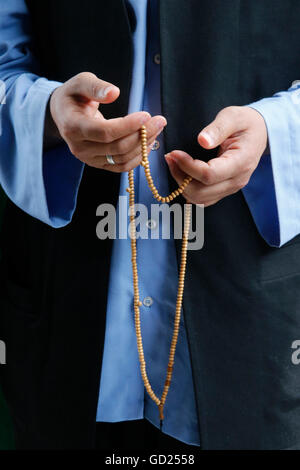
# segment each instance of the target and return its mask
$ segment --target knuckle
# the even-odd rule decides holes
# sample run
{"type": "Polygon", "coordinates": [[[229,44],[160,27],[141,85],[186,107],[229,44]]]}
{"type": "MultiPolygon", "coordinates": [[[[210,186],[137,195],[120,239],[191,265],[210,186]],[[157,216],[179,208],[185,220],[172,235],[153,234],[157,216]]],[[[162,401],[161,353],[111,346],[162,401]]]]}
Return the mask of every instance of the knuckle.
{"type": "Polygon", "coordinates": [[[130,161],[130,156],[126,155],[118,155],[118,164],[123,164],[121,165],[128,163],[129,159],[130,161]]]}
{"type": "Polygon", "coordinates": [[[78,81],[94,79],[95,78],[97,78],[96,75],[91,72],[83,71],[74,76],[73,79],[78,81]]]}
{"type": "Polygon", "coordinates": [[[120,172],[124,172],[129,171],[128,166],[126,163],[118,163],[118,169],[120,172]]]}
{"type": "Polygon", "coordinates": [[[126,154],[127,153],[131,150],[131,147],[129,142],[123,139],[117,144],[117,152],[122,155],[126,154]]]}
{"type": "Polygon", "coordinates": [[[220,138],[225,139],[227,137],[226,134],[226,127],[225,123],[221,123],[217,125],[217,136],[218,134],[220,138]]]}
{"type": "Polygon", "coordinates": [[[224,108],[217,114],[215,122],[216,132],[222,137],[225,133],[226,135],[226,130],[228,127],[228,122],[237,122],[237,120],[241,119],[241,107],[237,106],[231,106],[224,108]]]}
{"type": "Polygon", "coordinates": [[[235,187],[235,192],[237,192],[243,188],[245,186],[243,184],[239,182],[235,187]]]}
{"type": "Polygon", "coordinates": [[[70,151],[73,156],[77,157],[77,153],[76,150],[70,142],[68,145],[70,151]]]}
{"type": "Polygon", "coordinates": [[[208,169],[210,170],[206,170],[203,172],[202,179],[203,183],[206,185],[210,185],[214,183],[215,177],[214,172],[212,168],[208,169]]]}
{"type": "Polygon", "coordinates": [[[63,137],[70,138],[74,137],[78,132],[79,128],[77,124],[73,122],[71,122],[63,124],[60,131],[63,137]]]}
{"type": "Polygon", "coordinates": [[[202,204],[203,197],[200,195],[202,194],[198,192],[200,191],[189,190],[191,191],[185,190],[184,193],[185,197],[186,195],[190,201],[194,204],[202,204]]]}
{"type": "Polygon", "coordinates": [[[90,160],[85,162],[87,166],[88,165],[90,167],[94,168],[98,168],[98,165],[96,159],[92,159],[90,160]]]}
{"type": "Polygon", "coordinates": [[[205,204],[203,200],[204,199],[198,196],[196,197],[195,197],[191,199],[194,204],[203,205],[205,204]]]}
{"type": "Polygon", "coordinates": [[[157,124],[154,122],[152,122],[150,126],[149,124],[147,131],[148,141],[152,139],[154,140],[156,136],[158,136],[160,134],[160,130],[157,128],[157,124]]]}
{"type": "Polygon", "coordinates": [[[109,128],[105,127],[101,127],[99,130],[99,136],[100,140],[104,143],[111,143],[112,141],[111,134],[109,130],[109,128]]]}
{"type": "Polygon", "coordinates": [[[97,158],[93,158],[95,159],[91,159],[84,161],[87,165],[93,168],[102,169],[104,169],[104,165],[100,162],[99,161],[97,158]]]}
{"type": "Polygon", "coordinates": [[[122,166],[122,171],[127,172],[131,170],[133,167],[134,169],[134,164],[133,166],[132,162],[125,162],[127,163],[123,163],[122,166]]]}
{"type": "Polygon", "coordinates": [[[252,162],[247,162],[243,167],[241,170],[244,172],[249,174],[249,175],[253,172],[254,168],[253,167],[252,162]]]}
{"type": "Polygon", "coordinates": [[[71,142],[70,141],[69,145],[68,145],[71,152],[74,156],[79,156],[80,152],[78,147],[75,143],[71,142]]]}
{"type": "Polygon", "coordinates": [[[224,123],[220,120],[220,117],[217,122],[215,124],[215,131],[217,136],[223,136],[223,135],[225,131],[225,127],[224,123]]]}
{"type": "Polygon", "coordinates": [[[234,117],[240,114],[241,108],[242,107],[236,106],[229,106],[225,108],[221,111],[222,116],[228,116],[228,114],[232,115],[234,117]]]}
{"type": "Polygon", "coordinates": [[[240,183],[242,187],[241,188],[241,189],[246,186],[247,186],[248,182],[249,184],[250,177],[245,177],[245,179],[244,177],[240,183]]]}
{"type": "Polygon", "coordinates": [[[248,181],[248,179],[246,178],[241,178],[237,180],[234,186],[234,188],[236,191],[236,192],[242,189],[247,185],[248,181]]]}
{"type": "Polygon", "coordinates": [[[88,152],[86,152],[82,146],[75,143],[69,143],[68,146],[70,150],[70,151],[76,158],[85,163],[88,163],[94,160],[88,152]]]}
{"type": "Polygon", "coordinates": [[[244,186],[248,185],[249,182],[251,177],[251,174],[249,174],[245,177],[244,182],[244,186]]]}
{"type": "Polygon", "coordinates": [[[121,167],[123,172],[127,172],[130,171],[136,167],[137,167],[140,162],[135,159],[122,164],[121,167]]]}

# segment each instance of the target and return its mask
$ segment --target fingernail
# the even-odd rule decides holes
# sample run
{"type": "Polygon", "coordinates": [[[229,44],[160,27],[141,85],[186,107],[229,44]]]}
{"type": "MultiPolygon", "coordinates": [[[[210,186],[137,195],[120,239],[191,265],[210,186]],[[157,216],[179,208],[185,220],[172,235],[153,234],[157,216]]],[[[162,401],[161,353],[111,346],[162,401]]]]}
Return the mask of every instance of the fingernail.
{"type": "Polygon", "coordinates": [[[160,118],[159,120],[158,118],[156,125],[158,130],[160,130],[164,128],[166,124],[166,120],[164,118],[160,118]]]}
{"type": "Polygon", "coordinates": [[[145,113],[141,118],[141,124],[145,124],[151,117],[152,116],[148,113],[145,113]]]}
{"type": "Polygon", "coordinates": [[[205,139],[209,145],[210,146],[212,146],[214,144],[214,140],[212,136],[205,131],[203,132],[201,132],[200,135],[205,138],[205,139]]]}
{"type": "Polygon", "coordinates": [[[106,98],[106,97],[109,92],[110,91],[115,87],[113,86],[109,86],[102,88],[98,91],[97,96],[97,98],[102,99],[106,98]]]}
{"type": "Polygon", "coordinates": [[[165,153],[165,158],[168,163],[173,161],[173,155],[172,157],[171,153],[167,153],[166,155],[165,153]]]}

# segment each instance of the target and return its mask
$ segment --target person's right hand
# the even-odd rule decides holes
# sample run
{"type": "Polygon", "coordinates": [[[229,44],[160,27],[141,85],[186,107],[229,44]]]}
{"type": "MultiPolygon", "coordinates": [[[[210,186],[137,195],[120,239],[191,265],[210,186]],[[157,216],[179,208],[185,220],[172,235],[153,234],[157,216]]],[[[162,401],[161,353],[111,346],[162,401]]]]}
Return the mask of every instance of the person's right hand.
{"type": "Polygon", "coordinates": [[[117,99],[120,92],[119,88],[100,79],[94,74],[87,72],[81,72],[54,90],[50,99],[50,113],[61,137],[66,141],[72,154],[80,160],[90,166],[115,172],[121,172],[128,171],[138,166],[141,160],[141,149],[139,129],[142,125],[146,125],[148,140],[148,148],[149,152],[154,141],[166,124],[166,119],[162,116],[151,117],[149,113],[143,112],[136,112],[123,117],[106,120],[98,109],[99,103],[111,103],[117,99]],[[106,159],[106,155],[112,155],[116,165],[109,164],[106,159]]]}

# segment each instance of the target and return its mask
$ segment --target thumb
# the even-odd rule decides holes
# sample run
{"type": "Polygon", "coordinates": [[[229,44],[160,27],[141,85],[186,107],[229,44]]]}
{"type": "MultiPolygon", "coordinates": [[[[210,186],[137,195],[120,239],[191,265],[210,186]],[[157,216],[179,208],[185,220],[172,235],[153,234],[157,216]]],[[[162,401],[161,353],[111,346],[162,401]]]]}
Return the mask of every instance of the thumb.
{"type": "Polygon", "coordinates": [[[88,72],[82,72],[77,75],[69,80],[69,93],[72,95],[79,95],[88,100],[92,100],[96,101],[100,103],[110,103],[114,101],[119,97],[120,91],[118,87],[109,82],[99,79],[95,74],[88,72]]]}
{"type": "Polygon", "coordinates": [[[207,149],[212,149],[220,145],[228,138],[235,133],[244,129],[242,123],[241,114],[238,110],[238,107],[229,107],[224,109],[218,113],[215,119],[198,134],[198,141],[201,146],[207,149]]]}

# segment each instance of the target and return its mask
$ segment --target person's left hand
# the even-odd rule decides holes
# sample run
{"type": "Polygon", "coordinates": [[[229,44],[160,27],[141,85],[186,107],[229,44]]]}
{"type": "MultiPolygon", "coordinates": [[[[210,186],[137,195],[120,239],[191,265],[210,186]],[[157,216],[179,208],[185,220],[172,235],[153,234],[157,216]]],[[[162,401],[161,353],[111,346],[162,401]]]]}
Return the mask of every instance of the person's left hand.
{"type": "Polygon", "coordinates": [[[177,150],[168,153],[165,157],[172,175],[179,185],[188,174],[193,178],[182,194],[190,202],[197,204],[202,204],[206,207],[214,204],[221,199],[238,191],[246,186],[259,161],[267,146],[268,138],[266,125],[262,115],[252,108],[248,107],[237,107],[233,106],[225,108],[219,112],[214,121],[202,130],[198,136],[198,142],[204,149],[213,149],[219,145],[218,156],[206,162],[193,158],[185,152],[177,150]]]}

